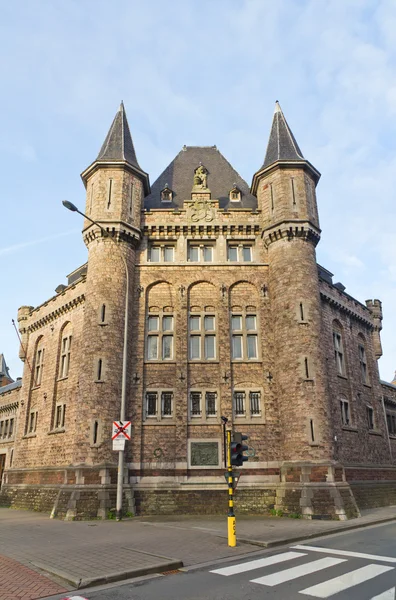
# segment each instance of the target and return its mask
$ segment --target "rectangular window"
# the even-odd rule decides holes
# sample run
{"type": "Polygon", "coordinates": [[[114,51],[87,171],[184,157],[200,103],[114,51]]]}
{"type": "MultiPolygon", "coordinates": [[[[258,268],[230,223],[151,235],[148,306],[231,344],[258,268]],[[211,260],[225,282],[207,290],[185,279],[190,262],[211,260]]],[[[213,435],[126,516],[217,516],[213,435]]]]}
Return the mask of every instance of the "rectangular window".
{"type": "Polygon", "coordinates": [[[248,335],[247,338],[247,358],[249,359],[253,359],[257,358],[257,336],[255,335],[248,335]]]}
{"type": "Polygon", "coordinates": [[[245,392],[236,391],[238,392],[234,392],[234,407],[235,415],[238,416],[244,416],[245,414],[245,392]]]}
{"type": "Polygon", "coordinates": [[[150,262],[174,262],[175,258],[175,250],[173,245],[160,246],[158,245],[152,245],[149,249],[148,254],[148,258],[150,262]]]}
{"type": "Polygon", "coordinates": [[[349,402],[345,400],[340,400],[341,419],[343,427],[344,426],[349,426],[350,424],[350,417],[349,402]]]}
{"type": "Polygon", "coordinates": [[[216,337],[215,332],[216,324],[214,315],[191,315],[189,318],[189,329],[190,333],[189,340],[189,356],[191,360],[200,360],[204,357],[204,360],[212,360],[216,359],[216,337]]]}
{"type": "Polygon", "coordinates": [[[60,378],[65,378],[68,376],[70,360],[70,355],[72,336],[67,336],[62,339],[61,346],[61,351],[60,374],[60,378]]]}
{"type": "Polygon", "coordinates": [[[201,358],[200,349],[201,341],[201,337],[196,335],[192,335],[191,337],[190,335],[190,359],[194,360],[198,360],[201,358]]]}
{"type": "Polygon", "coordinates": [[[173,336],[171,335],[164,335],[162,338],[162,359],[165,360],[169,360],[173,358],[173,336]]]}
{"type": "Polygon", "coordinates": [[[169,315],[158,316],[149,314],[147,324],[147,360],[173,360],[173,339],[174,321],[173,316],[169,315]]]}
{"type": "Polygon", "coordinates": [[[261,414],[260,403],[260,392],[251,391],[249,392],[250,408],[250,414],[253,416],[258,416],[261,414]]]}
{"type": "Polygon", "coordinates": [[[243,262],[251,262],[252,260],[252,247],[250,246],[243,246],[242,249],[242,256],[243,262]]]}
{"type": "Polygon", "coordinates": [[[243,339],[241,335],[233,335],[232,340],[232,347],[233,359],[241,359],[243,358],[242,353],[242,341],[243,339]]]}
{"type": "Polygon", "coordinates": [[[11,418],[9,422],[9,430],[8,437],[12,438],[14,431],[14,418],[11,418]]]}
{"type": "Polygon", "coordinates": [[[333,332],[333,339],[335,358],[337,373],[340,375],[345,376],[345,365],[342,338],[341,334],[337,332],[333,332]]]}
{"type": "Polygon", "coordinates": [[[215,416],[216,414],[216,399],[217,395],[216,392],[211,392],[207,391],[205,395],[206,403],[206,415],[209,416],[215,416]]]}
{"type": "Polygon", "coordinates": [[[38,349],[37,352],[36,356],[35,377],[35,385],[38,386],[41,384],[42,378],[43,365],[44,357],[44,349],[38,349]]]}
{"type": "Polygon", "coordinates": [[[168,392],[162,392],[161,395],[161,405],[162,417],[171,417],[172,415],[172,404],[173,394],[174,393],[166,391],[168,392]]]}
{"type": "Polygon", "coordinates": [[[149,416],[156,416],[157,414],[157,392],[147,392],[146,397],[146,415],[149,416]]]}
{"type": "Polygon", "coordinates": [[[157,360],[158,358],[158,336],[156,335],[150,335],[148,338],[148,360],[157,360]]]}
{"type": "Polygon", "coordinates": [[[191,392],[190,395],[190,404],[191,416],[201,416],[201,392],[191,392]]]}
{"type": "Polygon", "coordinates": [[[150,262],[160,262],[160,247],[154,246],[153,245],[150,249],[150,262]]]}
{"type": "Polygon", "coordinates": [[[359,358],[360,366],[362,381],[364,384],[368,384],[368,379],[367,364],[365,348],[363,345],[359,344],[358,348],[359,354],[359,358]]]}
{"type": "Polygon", "coordinates": [[[165,246],[164,249],[164,262],[174,262],[174,247],[172,246],[165,246]]]}
{"type": "Polygon", "coordinates": [[[257,320],[256,315],[249,315],[232,315],[231,318],[232,342],[232,358],[235,360],[254,360],[258,358],[258,335],[251,333],[257,331],[257,320]]]}
{"type": "Polygon", "coordinates": [[[4,421],[0,421],[0,438],[4,437],[3,436],[4,422],[4,421]]]}
{"type": "Polygon", "coordinates": [[[228,244],[228,261],[233,262],[252,262],[253,258],[253,249],[252,244],[228,244]]]}
{"type": "Polygon", "coordinates": [[[38,411],[33,411],[30,413],[28,427],[28,432],[31,433],[35,432],[37,428],[38,411]]]}
{"type": "Polygon", "coordinates": [[[391,435],[396,436],[396,414],[391,412],[386,412],[388,432],[390,436],[391,435]]]}
{"type": "Polygon", "coordinates": [[[374,412],[372,407],[367,406],[366,411],[367,409],[367,417],[368,429],[370,430],[374,430],[374,412]]]}
{"type": "Polygon", "coordinates": [[[214,248],[213,244],[190,244],[188,250],[188,260],[191,262],[213,262],[214,248]]]}
{"type": "Polygon", "coordinates": [[[214,359],[216,358],[215,349],[215,336],[213,335],[206,335],[204,339],[205,341],[205,359],[210,360],[210,359],[214,359]]]}
{"type": "Polygon", "coordinates": [[[9,420],[7,419],[5,420],[4,429],[4,437],[5,439],[8,435],[9,425],[9,420]]]}
{"type": "Polygon", "coordinates": [[[63,428],[65,424],[65,417],[66,405],[64,404],[62,405],[57,405],[56,407],[55,422],[55,428],[63,428]]]}

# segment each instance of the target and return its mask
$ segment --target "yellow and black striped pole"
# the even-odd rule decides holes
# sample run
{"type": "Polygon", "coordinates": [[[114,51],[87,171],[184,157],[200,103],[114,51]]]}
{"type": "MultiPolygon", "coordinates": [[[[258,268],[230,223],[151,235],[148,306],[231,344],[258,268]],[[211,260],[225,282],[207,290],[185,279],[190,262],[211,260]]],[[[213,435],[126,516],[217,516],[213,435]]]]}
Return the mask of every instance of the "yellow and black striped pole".
{"type": "Polygon", "coordinates": [[[234,511],[233,486],[233,477],[231,459],[231,431],[227,429],[227,460],[228,482],[228,544],[231,548],[236,546],[236,521],[234,511]]]}

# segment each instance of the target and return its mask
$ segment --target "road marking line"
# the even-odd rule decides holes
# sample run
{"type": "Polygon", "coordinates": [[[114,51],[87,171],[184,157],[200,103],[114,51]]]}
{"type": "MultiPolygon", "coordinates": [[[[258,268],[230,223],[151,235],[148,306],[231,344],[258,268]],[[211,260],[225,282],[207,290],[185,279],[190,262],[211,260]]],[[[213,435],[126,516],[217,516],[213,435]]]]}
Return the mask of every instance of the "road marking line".
{"type": "Polygon", "coordinates": [[[329,557],[301,565],[252,580],[250,582],[270,586],[274,586],[303,576],[309,574],[328,568],[341,563],[346,562],[346,559],[341,559],[329,557]]]}
{"type": "Polygon", "coordinates": [[[394,587],[370,599],[373,600],[395,600],[396,598],[396,588],[394,587]]]}
{"type": "Polygon", "coordinates": [[[324,553],[350,557],[360,558],[379,561],[382,562],[396,563],[396,557],[391,557],[376,555],[347,551],[328,548],[322,547],[318,547],[302,545],[297,545],[292,547],[294,549],[324,553]]]}
{"type": "Polygon", "coordinates": [[[326,598],[355,586],[395,568],[386,566],[371,564],[330,580],[324,582],[301,591],[298,593],[309,595],[318,598],[326,598]]]}
{"type": "Polygon", "coordinates": [[[269,566],[280,563],[300,557],[305,556],[307,554],[296,552],[287,552],[281,554],[256,560],[243,563],[211,571],[209,572],[221,575],[227,576],[253,570],[264,567],[269,566]]]}

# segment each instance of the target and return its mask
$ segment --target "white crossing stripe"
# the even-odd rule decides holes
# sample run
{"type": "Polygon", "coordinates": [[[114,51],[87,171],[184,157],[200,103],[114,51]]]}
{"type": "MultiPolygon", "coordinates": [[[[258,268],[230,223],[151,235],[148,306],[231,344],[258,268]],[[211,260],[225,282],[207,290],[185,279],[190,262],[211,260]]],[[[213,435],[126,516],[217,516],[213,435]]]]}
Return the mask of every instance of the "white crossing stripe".
{"type": "Polygon", "coordinates": [[[370,599],[373,600],[396,600],[396,588],[394,587],[370,599]]]}
{"type": "Polygon", "coordinates": [[[253,583],[270,586],[274,586],[303,576],[309,574],[316,572],[341,563],[346,562],[346,559],[341,559],[329,557],[301,565],[288,569],[265,576],[250,581],[253,583]]]}
{"type": "Polygon", "coordinates": [[[356,552],[333,549],[329,548],[309,546],[303,545],[297,545],[292,547],[294,549],[300,550],[317,552],[357,558],[360,558],[382,562],[396,563],[396,557],[391,557],[376,555],[362,553],[356,552]]]}
{"type": "Polygon", "coordinates": [[[305,556],[307,554],[296,552],[286,552],[281,554],[239,564],[210,571],[212,573],[227,576],[249,571],[264,567],[265,567],[280,563],[300,557],[305,556]]]}
{"type": "Polygon", "coordinates": [[[393,569],[395,568],[382,565],[371,564],[340,576],[322,583],[305,589],[298,593],[309,595],[318,598],[326,598],[360,584],[381,574],[393,569]]]}

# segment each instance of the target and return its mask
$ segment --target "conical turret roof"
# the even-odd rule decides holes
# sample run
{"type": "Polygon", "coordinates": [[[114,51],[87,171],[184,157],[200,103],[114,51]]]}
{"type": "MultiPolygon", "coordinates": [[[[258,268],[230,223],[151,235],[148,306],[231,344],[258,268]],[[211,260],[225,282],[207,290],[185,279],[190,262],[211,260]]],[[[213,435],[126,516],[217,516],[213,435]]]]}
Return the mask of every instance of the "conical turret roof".
{"type": "Polygon", "coordinates": [[[275,162],[280,160],[291,161],[301,161],[305,160],[301,150],[298,145],[296,140],[285,118],[279,103],[280,102],[276,101],[275,110],[273,118],[272,126],[265,157],[263,165],[260,170],[267,167],[275,162]]]}
{"type": "Polygon", "coordinates": [[[135,151],[128,123],[123,102],[121,102],[119,109],[115,116],[105,140],[97,157],[96,161],[126,161],[131,165],[141,170],[137,160],[135,151]]]}

